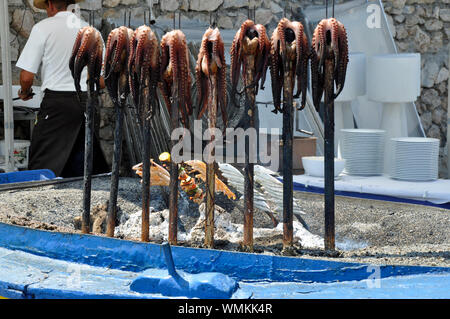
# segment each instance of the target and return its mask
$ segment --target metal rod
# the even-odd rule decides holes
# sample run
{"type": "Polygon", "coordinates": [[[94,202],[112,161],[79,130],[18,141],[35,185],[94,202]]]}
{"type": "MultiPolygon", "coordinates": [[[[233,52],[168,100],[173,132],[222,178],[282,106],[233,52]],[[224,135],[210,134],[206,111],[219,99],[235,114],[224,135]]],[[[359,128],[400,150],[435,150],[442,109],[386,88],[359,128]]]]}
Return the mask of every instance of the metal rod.
{"type": "MultiPolygon", "coordinates": [[[[446,81],[448,81],[448,99],[447,118],[447,166],[448,174],[447,178],[450,179],[450,78],[446,81]]],[[[447,65],[450,65],[450,49],[449,52],[449,64],[447,65]]]]}
{"type": "MultiPolygon", "coordinates": [[[[178,177],[179,173],[178,169],[178,165],[171,158],[170,165],[170,172],[169,195],[169,227],[168,240],[171,245],[177,245],[177,234],[178,212],[178,183],[179,185],[178,177]]],[[[170,116],[171,118],[170,125],[171,123],[171,133],[178,127],[179,117],[178,111],[179,109],[179,98],[178,81],[174,81],[172,90],[172,94],[173,100],[171,104],[170,116]]],[[[176,145],[177,141],[171,140],[171,150],[176,145]]]]}
{"type": "Polygon", "coordinates": [[[142,134],[142,161],[143,165],[142,186],[142,212],[141,235],[141,241],[148,242],[149,240],[149,225],[150,203],[150,173],[151,141],[150,134],[151,130],[150,119],[150,104],[151,102],[150,97],[149,78],[141,92],[140,98],[141,108],[141,113],[139,116],[141,120],[142,134]]]}
{"type": "MultiPolygon", "coordinates": [[[[215,162],[210,158],[208,157],[206,167],[206,195],[205,224],[205,247],[210,248],[214,248],[214,224],[215,202],[215,162]]],[[[210,86],[210,95],[208,98],[208,120],[209,128],[213,130],[216,126],[217,106],[217,88],[217,74],[210,71],[211,73],[209,84],[210,86]]],[[[210,143],[214,143],[215,139],[215,135],[211,135],[210,143]]],[[[215,156],[215,150],[213,149],[211,153],[211,157],[215,156]]]]}
{"type": "Polygon", "coordinates": [[[326,17],[325,17],[327,20],[328,16],[328,0],[326,0],[326,17]]]}
{"type": "MultiPolygon", "coordinates": [[[[254,164],[250,159],[250,143],[249,136],[245,135],[245,146],[244,181],[244,221],[243,230],[244,234],[243,243],[243,249],[249,251],[253,252],[253,227],[254,205],[254,164]]],[[[245,120],[245,129],[255,129],[255,114],[256,110],[255,103],[256,98],[255,95],[255,85],[253,85],[256,65],[256,57],[252,54],[247,54],[244,60],[246,73],[244,84],[246,86],[245,93],[245,114],[244,112],[245,120]]]]}
{"type": "Polygon", "coordinates": [[[325,60],[325,84],[324,82],[325,95],[324,99],[325,105],[325,110],[324,115],[325,119],[324,123],[325,127],[324,146],[324,160],[325,162],[324,169],[325,187],[324,185],[325,208],[325,250],[335,250],[335,201],[334,192],[335,188],[334,183],[334,98],[333,100],[334,92],[334,56],[331,46],[327,45],[325,48],[327,57],[325,60]]]}
{"type": "MultiPolygon", "coordinates": [[[[2,65],[2,74],[4,98],[3,97],[4,113],[4,125],[5,147],[5,171],[10,172],[14,171],[14,167],[15,165],[13,152],[14,148],[14,116],[12,98],[12,84],[11,55],[10,50],[3,49],[1,53],[2,65]]],[[[8,5],[8,1],[2,1],[0,5],[0,16],[1,22],[0,26],[1,38],[1,47],[6,48],[10,47],[9,30],[8,5]]]]}
{"type": "Polygon", "coordinates": [[[118,192],[119,178],[120,166],[122,147],[122,142],[123,120],[124,114],[125,100],[121,98],[119,102],[115,104],[116,116],[116,122],[114,136],[114,150],[112,164],[111,185],[107,219],[107,228],[106,233],[108,237],[114,237],[115,223],[117,212],[117,202],[118,192]]]}
{"type": "Polygon", "coordinates": [[[98,93],[94,88],[95,83],[91,78],[88,82],[87,99],[85,115],[85,148],[84,171],[84,185],[83,204],[82,227],[82,233],[86,234],[90,232],[90,217],[91,195],[92,167],[93,169],[93,149],[94,127],[94,111],[98,93]]]}
{"type": "Polygon", "coordinates": [[[283,93],[283,126],[282,130],[283,152],[283,248],[290,248],[293,244],[293,171],[292,173],[293,165],[292,151],[293,143],[293,113],[294,109],[293,102],[293,88],[295,72],[293,64],[293,60],[288,58],[290,47],[286,45],[286,51],[283,55],[284,72],[283,93]]]}
{"type": "Polygon", "coordinates": [[[333,0],[332,5],[332,16],[334,19],[335,15],[335,0],[333,0]]]}

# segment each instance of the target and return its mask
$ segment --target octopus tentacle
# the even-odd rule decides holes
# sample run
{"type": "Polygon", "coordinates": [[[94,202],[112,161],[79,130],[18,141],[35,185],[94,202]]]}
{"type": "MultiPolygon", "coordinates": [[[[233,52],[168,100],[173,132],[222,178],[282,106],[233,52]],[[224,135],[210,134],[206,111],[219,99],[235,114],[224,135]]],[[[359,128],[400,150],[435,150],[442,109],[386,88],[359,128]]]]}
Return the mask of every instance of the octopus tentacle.
{"type": "Polygon", "coordinates": [[[143,25],[136,29],[132,35],[130,32],[129,50],[130,50],[128,63],[129,81],[130,91],[135,105],[142,119],[147,118],[151,118],[158,110],[157,104],[151,101],[157,99],[156,90],[160,72],[159,62],[160,56],[159,45],[156,36],[149,26],[143,25]],[[143,114],[143,103],[148,106],[147,110],[148,114],[143,114]],[[146,88],[148,89],[148,94],[141,94],[141,91],[146,88]],[[140,101],[141,97],[146,100],[140,101]]]}
{"type": "Polygon", "coordinates": [[[231,94],[235,106],[239,107],[239,105],[234,101],[242,67],[242,74],[245,83],[246,74],[245,65],[243,62],[245,56],[242,45],[243,41],[251,42],[252,41],[257,41],[258,45],[256,56],[256,62],[255,73],[253,83],[249,86],[255,86],[255,94],[258,90],[258,84],[261,80],[261,89],[264,89],[265,76],[269,65],[270,47],[270,42],[267,36],[266,30],[264,26],[260,24],[256,24],[251,20],[246,20],[236,34],[233,41],[230,53],[231,55],[231,78],[232,90],[231,94]]]}
{"type": "Polygon", "coordinates": [[[211,76],[216,76],[217,104],[220,107],[225,130],[227,125],[226,102],[226,66],[224,50],[224,45],[219,31],[216,27],[215,29],[208,28],[203,36],[196,66],[196,71],[197,85],[199,89],[199,111],[197,117],[199,120],[208,108],[208,102],[207,98],[211,92],[211,76]]]}
{"type": "Polygon", "coordinates": [[[161,82],[159,84],[162,94],[170,113],[171,111],[171,97],[173,100],[175,94],[177,94],[179,103],[178,107],[181,114],[182,123],[187,127],[189,127],[188,116],[192,114],[192,106],[190,90],[191,88],[191,84],[189,62],[189,54],[186,39],[184,33],[178,29],[165,34],[161,41],[162,59],[161,57],[160,72],[161,82]],[[177,82],[178,92],[172,92],[173,84],[177,82]]]}
{"type": "Polygon", "coordinates": [[[284,65],[286,59],[290,59],[293,65],[295,72],[292,82],[292,89],[297,81],[297,93],[293,96],[296,98],[302,96],[300,110],[304,108],[306,103],[307,79],[307,64],[310,56],[307,37],[302,24],[296,21],[292,22],[286,18],[282,18],[278,24],[271,37],[270,64],[270,68],[272,83],[272,91],[275,110],[274,108],[273,113],[282,112],[281,105],[281,96],[283,88],[284,75],[284,65]],[[290,48],[289,52],[294,52],[288,54],[288,47],[290,48]]]}
{"type": "Polygon", "coordinates": [[[81,29],[80,29],[77,35],[69,62],[69,67],[71,71],[77,93],[81,93],[80,81],[81,73],[85,66],[87,66],[89,80],[92,80],[95,85],[97,90],[99,89],[99,82],[102,65],[103,41],[99,31],[91,26],[87,26],[81,29]]]}
{"type": "Polygon", "coordinates": [[[333,59],[334,65],[334,73],[333,75],[336,86],[336,92],[333,96],[327,97],[330,99],[335,99],[341,92],[344,86],[347,66],[348,62],[348,46],[346,30],[342,23],[334,18],[323,19],[315,29],[312,41],[311,59],[312,85],[313,101],[317,111],[319,108],[320,102],[324,92],[324,63],[325,59],[333,59]],[[332,50],[332,56],[326,56],[326,52],[325,48],[329,46],[332,50]]]}
{"type": "Polygon", "coordinates": [[[104,72],[105,84],[114,103],[117,103],[119,94],[124,94],[124,98],[129,92],[129,83],[127,82],[128,76],[128,56],[130,51],[129,44],[130,46],[129,36],[132,35],[132,30],[125,27],[120,27],[111,31],[108,37],[106,47],[104,65],[104,72]],[[120,79],[126,79],[123,81],[120,79]]]}

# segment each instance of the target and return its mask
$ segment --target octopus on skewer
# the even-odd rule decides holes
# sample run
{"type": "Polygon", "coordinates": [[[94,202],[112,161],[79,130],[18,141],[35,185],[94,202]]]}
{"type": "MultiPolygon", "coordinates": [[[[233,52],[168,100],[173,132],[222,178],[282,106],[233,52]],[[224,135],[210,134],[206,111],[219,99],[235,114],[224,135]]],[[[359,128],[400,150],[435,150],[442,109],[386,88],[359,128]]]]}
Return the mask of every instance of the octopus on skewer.
{"type": "Polygon", "coordinates": [[[106,47],[104,65],[103,64],[105,83],[113,103],[119,103],[119,97],[124,100],[129,93],[128,76],[128,62],[130,51],[130,41],[133,36],[134,32],[133,30],[124,26],[122,26],[112,30],[109,35],[107,40],[106,47]]]}
{"type": "Polygon", "coordinates": [[[116,115],[115,113],[116,120],[114,136],[114,150],[112,164],[111,184],[110,191],[110,197],[108,206],[107,227],[106,235],[113,237],[114,233],[119,180],[119,173],[121,156],[122,140],[123,115],[126,99],[129,93],[128,76],[128,61],[130,50],[130,40],[134,32],[126,27],[122,26],[112,30],[107,38],[104,66],[103,64],[105,83],[106,87],[115,107],[116,115]]]}
{"type": "Polygon", "coordinates": [[[183,32],[179,30],[174,30],[167,33],[161,38],[161,55],[160,74],[161,80],[159,84],[165,103],[168,108],[170,115],[171,111],[171,106],[176,94],[177,95],[179,112],[181,113],[181,120],[185,127],[189,127],[188,116],[192,115],[191,88],[191,80],[189,70],[189,53],[185,36],[183,32]],[[175,85],[179,88],[177,92],[173,92],[173,88],[175,85]]]}
{"type": "Polygon", "coordinates": [[[86,26],[79,30],[74,44],[71,57],[69,61],[69,66],[73,79],[77,94],[81,94],[80,78],[83,70],[87,65],[88,75],[88,82],[92,83],[89,88],[89,90],[93,90],[95,84],[95,90],[99,92],[100,86],[100,78],[102,66],[103,52],[103,40],[99,31],[91,26],[86,26]]]}
{"type": "Polygon", "coordinates": [[[134,103],[142,120],[151,118],[158,111],[157,103],[150,103],[152,99],[156,99],[156,90],[159,79],[160,53],[157,37],[150,27],[143,25],[134,31],[129,42],[130,50],[128,63],[129,81],[130,92],[134,103]]]}
{"type": "Polygon", "coordinates": [[[81,89],[80,82],[81,74],[84,68],[87,67],[88,79],[88,90],[85,115],[85,125],[86,131],[85,138],[84,179],[82,230],[83,233],[89,233],[90,229],[91,184],[92,178],[93,161],[94,117],[94,110],[98,102],[97,99],[100,88],[100,79],[103,55],[103,40],[100,33],[96,29],[91,26],[87,26],[79,30],[73,48],[71,57],[69,61],[69,65],[78,97],[81,103],[81,89]]]}
{"type": "Polygon", "coordinates": [[[306,101],[307,79],[307,65],[309,57],[309,53],[308,40],[302,24],[296,21],[291,21],[286,18],[282,18],[277,27],[274,31],[271,38],[270,71],[272,82],[272,90],[275,109],[271,112],[282,112],[281,105],[281,98],[285,73],[285,59],[292,60],[295,74],[292,78],[292,82],[291,86],[294,90],[295,82],[295,78],[297,81],[297,92],[294,96],[296,99],[302,95],[300,110],[304,108],[306,101]]]}
{"type": "Polygon", "coordinates": [[[325,72],[324,64],[326,59],[333,59],[334,63],[334,72],[333,77],[336,89],[336,93],[328,97],[328,100],[334,100],[341,92],[344,86],[348,60],[348,45],[347,34],[344,25],[334,18],[324,19],[319,23],[314,32],[312,40],[311,69],[313,101],[317,111],[324,92],[325,72]]]}
{"type": "Polygon", "coordinates": [[[210,94],[213,94],[213,88],[217,93],[217,100],[216,105],[221,109],[224,128],[227,126],[227,117],[226,108],[227,104],[226,97],[226,66],[224,50],[224,45],[218,28],[208,28],[203,36],[195,70],[196,72],[196,80],[198,87],[199,112],[196,118],[200,119],[208,108],[208,104],[211,107],[208,102],[210,94]]]}
{"type": "Polygon", "coordinates": [[[242,69],[242,74],[244,83],[248,82],[246,78],[247,74],[245,59],[248,59],[248,56],[255,56],[255,70],[254,77],[251,84],[244,86],[248,87],[255,86],[255,94],[257,94],[259,81],[261,81],[260,88],[264,90],[264,86],[266,74],[269,63],[270,47],[270,43],[264,26],[260,24],[256,24],[251,20],[246,20],[236,34],[232,43],[230,54],[231,54],[231,71],[232,97],[234,98],[242,69]]]}

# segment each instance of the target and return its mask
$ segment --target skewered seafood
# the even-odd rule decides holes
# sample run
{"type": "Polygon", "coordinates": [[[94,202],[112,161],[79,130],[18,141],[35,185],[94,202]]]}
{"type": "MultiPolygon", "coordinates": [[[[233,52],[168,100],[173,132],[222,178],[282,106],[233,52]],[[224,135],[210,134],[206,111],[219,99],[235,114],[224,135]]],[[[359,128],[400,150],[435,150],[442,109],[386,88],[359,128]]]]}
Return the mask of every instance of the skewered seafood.
{"type": "MultiPolygon", "coordinates": [[[[196,160],[191,160],[180,165],[179,170],[180,174],[179,178],[181,182],[180,185],[185,192],[196,190],[195,193],[190,194],[192,200],[202,200],[204,195],[201,189],[197,187],[196,178],[199,178],[204,181],[206,180],[206,165],[204,162],[196,160]],[[191,177],[193,174],[196,176],[191,177]]],[[[157,164],[152,160],[150,160],[151,166],[151,186],[169,186],[170,178],[169,172],[162,166],[157,164]]],[[[235,194],[216,176],[215,179],[215,187],[217,192],[221,192],[231,199],[235,200],[236,198],[235,194]]],[[[142,170],[143,164],[140,163],[132,167],[136,174],[142,178],[143,173],[142,170]]],[[[166,160],[160,156],[160,160],[164,163],[168,163],[170,161],[170,157],[166,157],[166,160]]]]}
{"type": "Polygon", "coordinates": [[[88,86],[86,107],[85,116],[85,142],[83,200],[82,233],[89,233],[90,229],[91,184],[92,180],[93,159],[94,119],[94,110],[98,102],[98,93],[100,89],[100,76],[102,65],[103,41],[99,32],[90,25],[79,30],[74,45],[71,57],[69,61],[69,65],[78,97],[81,103],[80,92],[81,94],[80,80],[81,74],[85,66],[87,66],[88,80],[87,82],[88,86]]]}
{"type": "MultiPolygon", "coordinates": [[[[192,169],[192,172],[196,172],[198,174],[194,176],[197,178],[203,179],[201,180],[206,181],[206,165],[204,162],[196,160],[189,160],[191,161],[186,161],[184,164],[188,166],[192,169]]],[[[227,185],[222,182],[216,175],[215,178],[215,186],[216,192],[221,192],[226,195],[229,199],[231,199],[235,200],[236,198],[235,194],[227,187],[227,185]]]]}
{"type": "Polygon", "coordinates": [[[306,101],[307,79],[307,66],[309,55],[308,41],[302,23],[295,21],[292,22],[283,17],[274,31],[271,38],[271,56],[270,70],[272,82],[272,90],[275,109],[271,112],[282,112],[281,105],[281,96],[285,74],[285,59],[293,60],[293,67],[295,71],[295,75],[292,79],[293,82],[291,87],[294,88],[295,84],[295,76],[297,80],[297,94],[293,97],[297,98],[302,95],[300,110],[304,108],[306,101]]]}
{"type": "Polygon", "coordinates": [[[156,99],[156,89],[159,78],[159,66],[160,52],[156,36],[149,26],[143,25],[135,30],[130,40],[130,51],[128,63],[130,92],[134,103],[138,110],[138,114],[140,114],[142,119],[147,119],[153,116],[158,109],[157,103],[150,103],[151,100],[156,99]],[[148,111],[141,109],[148,106],[148,111]]]}
{"type": "Polygon", "coordinates": [[[102,66],[103,52],[103,41],[100,32],[91,26],[86,26],[79,30],[73,48],[71,57],[69,61],[69,66],[74,82],[75,87],[78,94],[81,93],[80,80],[82,71],[86,65],[87,66],[88,72],[88,79],[92,84],[89,89],[94,90],[94,84],[97,91],[100,89],[100,75],[102,66]]]}
{"type": "Polygon", "coordinates": [[[104,66],[104,73],[105,83],[113,103],[118,103],[119,97],[125,99],[129,92],[128,77],[128,61],[130,50],[130,40],[133,36],[133,30],[123,26],[112,30],[108,37],[106,46],[104,66]]]}
{"type": "Polygon", "coordinates": [[[196,80],[198,87],[199,112],[196,118],[200,119],[208,108],[208,104],[211,108],[208,97],[213,93],[213,85],[216,90],[217,94],[216,98],[218,102],[214,104],[219,106],[221,110],[225,129],[227,125],[226,100],[226,66],[224,50],[224,45],[219,30],[217,29],[208,28],[203,36],[196,67],[196,80]]]}
{"type": "Polygon", "coordinates": [[[161,43],[161,57],[160,74],[161,78],[160,87],[165,103],[168,108],[170,115],[171,111],[171,106],[176,94],[178,98],[178,108],[181,114],[182,123],[187,127],[189,127],[188,116],[192,115],[191,92],[191,81],[189,71],[189,55],[186,39],[184,33],[178,29],[165,34],[162,38],[161,43]],[[177,92],[173,92],[173,87],[177,86],[177,92]]]}
{"type": "Polygon", "coordinates": [[[107,236],[114,237],[115,220],[118,190],[122,142],[123,112],[125,106],[125,102],[129,92],[128,77],[128,69],[127,64],[128,60],[130,39],[133,34],[132,30],[126,27],[122,26],[111,31],[107,40],[104,65],[104,74],[106,87],[115,107],[116,114],[116,122],[114,136],[114,148],[111,179],[110,198],[108,207],[107,228],[107,236]]]}
{"type": "Polygon", "coordinates": [[[319,105],[324,92],[325,70],[324,64],[326,59],[333,59],[334,63],[334,72],[333,77],[336,88],[336,93],[327,100],[334,100],[341,92],[344,86],[347,66],[348,62],[348,44],[346,31],[344,25],[334,18],[329,19],[324,19],[319,23],[314,32],[312,42],[311,69],[313,101],[317,111],[319,109],[319,105]],[[328,53],[332,51],[332,56],[328,53]]]}
{"type": "Polygon", "coordinates": [[[251,86],[255,86],[255,95],[258,91],[258,84],[261,79],[261,89],[264,89],[265,78],[269,62],[270,46],[270,42],[267,36],[265,27],[260,24],[256,24],[251,20],[246,20],[236,34],[233,41],[230,53],[231,55],[231,73],[232,97],[234,98],[239,80],[242,65],[242,74],[244,79],[244,83],[246,83],[247,70],[244,61],[248,55],[256,55],[255,68],[255,73],[251,86]]]}

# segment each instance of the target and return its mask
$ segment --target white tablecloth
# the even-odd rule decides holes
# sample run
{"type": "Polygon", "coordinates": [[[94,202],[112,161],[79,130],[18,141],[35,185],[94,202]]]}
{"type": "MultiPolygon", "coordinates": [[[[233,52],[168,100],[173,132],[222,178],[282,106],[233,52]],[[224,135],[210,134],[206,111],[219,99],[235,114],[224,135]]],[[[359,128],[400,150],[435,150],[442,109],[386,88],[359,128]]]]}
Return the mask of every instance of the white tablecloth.
{"type": "MultiPolygon", "coordinates": [[[[396,197],[424,201],[428,201],[435,204],[442,204],[450,202],[450,180],[439,179],[431,182],[413,182],[394,180],[387,176],[373,176],[369,177],[357,176],[353,176],[342,174],[335,180],[335,190],[342,191],[380,195],[396,197]]],[[[324,188],[324,178],[320,177],[315,177],[307,175],[297,175],[293,177],[294,183],[300,183],[306,186],[312,186],[324,188]]]]}

